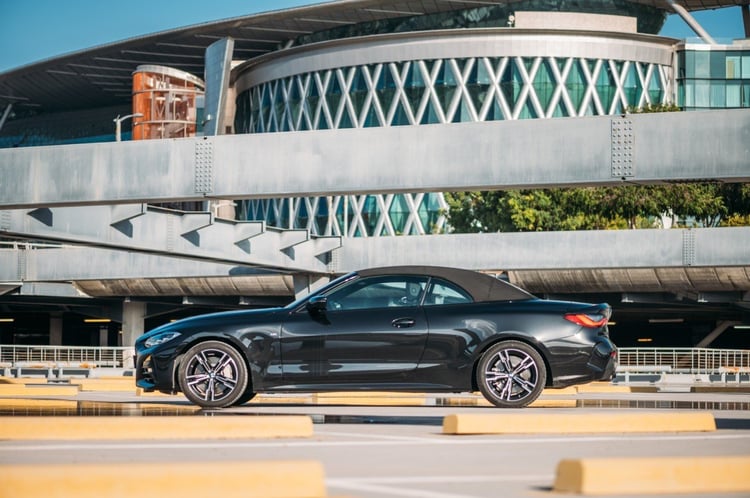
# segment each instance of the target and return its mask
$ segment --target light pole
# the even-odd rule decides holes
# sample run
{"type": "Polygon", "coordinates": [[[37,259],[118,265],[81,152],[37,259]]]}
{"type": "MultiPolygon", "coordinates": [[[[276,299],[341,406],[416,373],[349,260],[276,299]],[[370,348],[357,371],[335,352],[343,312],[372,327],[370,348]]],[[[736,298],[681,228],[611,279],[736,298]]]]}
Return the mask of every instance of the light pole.
{"type": "Polygon", "coordinates": [[[143,113],[135,113],[120,117],[119,115],[113,120],[115,123],[115,138],[117,142],[121,142],[121,122],[129,118],[139,117],[143,117],[143,113]]]}

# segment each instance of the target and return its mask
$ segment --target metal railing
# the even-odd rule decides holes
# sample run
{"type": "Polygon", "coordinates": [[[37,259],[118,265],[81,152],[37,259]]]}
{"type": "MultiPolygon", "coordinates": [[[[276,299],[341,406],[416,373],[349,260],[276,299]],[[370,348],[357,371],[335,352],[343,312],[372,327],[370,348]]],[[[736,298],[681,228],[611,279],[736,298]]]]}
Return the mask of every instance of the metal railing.
{"type": "Polygon", "coordinates": [[[619,366],[618,371],[660,372],[698,374],[750,373],[750,350],[738,350],[695,348],[619,348],[619,366]]]}
{"type": "MultiPolygon", "coordinates": [[[[619,348],[619,372],[637,372],[705,374],[750,373],[750,350],[736,350],[697,348],[619,348]]],[[[56,367],[105,368],[133,368],[133,347],[98,347],[19,345],[0,345],[0,365],[7,367],[37,367],[41,368],[56,367]]]]}
{"type": "Polygon", "coordinates": [[[90,368],[132,368],[132,358],[134,351],[132,347],[83,347],[61,346],[25,345],[0,345],[0,362],[3,366],[12,367],[44,368],[65,366],[69,367],[90,368]]]}

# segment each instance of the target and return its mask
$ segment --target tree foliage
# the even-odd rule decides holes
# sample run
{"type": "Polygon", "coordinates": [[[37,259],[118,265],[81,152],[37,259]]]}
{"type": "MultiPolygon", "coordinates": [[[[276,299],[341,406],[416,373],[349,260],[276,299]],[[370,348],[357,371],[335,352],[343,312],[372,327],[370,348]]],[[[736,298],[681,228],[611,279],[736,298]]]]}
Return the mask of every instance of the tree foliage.
{"type": "Polygon", "coordinates": [[[448,218],[453,231],[462,233],[483,232],[551,231],[572,230],[679,227],[750,226],[750,184],[680,183],[664,185],[627,185],[615,187],[525,190],[446,193],[449,208],[448,218]]]}

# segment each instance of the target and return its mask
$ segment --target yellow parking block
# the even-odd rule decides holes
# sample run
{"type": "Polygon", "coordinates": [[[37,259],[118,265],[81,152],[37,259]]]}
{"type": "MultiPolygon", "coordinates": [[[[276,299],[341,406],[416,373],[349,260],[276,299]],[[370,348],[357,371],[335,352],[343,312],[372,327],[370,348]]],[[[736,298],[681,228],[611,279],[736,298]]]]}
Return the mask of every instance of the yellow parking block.
{"type": "Polygon", "coordinates": [[[709,412],[694,412],[672,413],[663,412],[651,413],[638,412],[630,413],[553,413],[547,414],[523,412],[502,414],[476,414],[472,413],[454,414],[444,417],[443,426],[443,434],[527,434],[554,433],[558,434],[660,432],[687,432],[716,431],[714,416],[709,412]]]}
{"type": "Polygon", "coordinates": [[[425,406],[427,397],[423,394],[393,393],[319,393],[313,395],[312,400],[314,404],[323,405],[342,405],[359,406],[376,405],[399,406],[425,406]]]}
{"type": "Polygon", "coordinates": [[[630,386],[615,385],[608,383],[590,383],[588,384],[584,384],[576,387],[577,393],[630,393],[631,389],[630,386]]]}
{"type": "Polygon", "coordinates": [[[75,410],[78,405],[77,401],[68,400],[46,399],[25,399],[2,398],[0,401],[0,408],[5,409],[27,409],[31,408],[38,409],[56,409],[75,410]]]}
{"type": "Polygon", "coordinates": [[[22,378],[8,377],[0,376],[0,385],[7,384],[47,384],[48,382],[46,378],[32,378],[26,377],[22,378]]]}
{"type": "Polygon", "coordinates": [[[3,465],[0,469],[0,498],[22,498],[34,496],[65,498],[130,498],[147,494],[161,494],[186,498],[204,498],[208,496],[247,498],[309,498],[326,496],[323,465],[318,461],[206,461],[198,462],[140,463],[24,465],[3,465]]]}
{"type": "Polygon", "coordinates": [[[94,391],[104,391],[127,392],[136,393],[136,388],[135,381],[132,379],[128,382],[108,380],[88,379],[75,379],[70,381],[71,384],[80,386],[80,390],[89,392],[94,391]]]}
{"type": "Polygon", "coordinates": [[[562,395],[569,396],[574,395],[578,393],[576,386],[568,386],[570,387],[560,388],[561,389],[545,388],[542,392],[542,396],[550,395],[557,396],[564,396],[562,395]]]}
{"type": "MultiPolygon", "coordinates": [[[[439,405],[444,406],[481,406],[494,407],[494,405],[482,397],[452,397],[439,399],[439,405]]],[[[574,408],[578,405],[575,399],[547,399],[539,398],[528,406],[532,408],[574,408]]]]}
{"type": "Polygon", "coordinates": [[[675,493],[715,493],[730,492],[739,493],[750,492],[750,457],[662,457],[658,458],[615,458],[564,460],[558,464],[555,482],[553,488],[555,492],[593,495],[612,494],[621,495],[675,493]]]}
{"type": "Polygon", "coordinates": [[[175,398],[179,396],[183,396],[182,393],[172,394],[163,393],[159,391],[147,392],[142,388],[136,386],[135,390],[136,396],[159,397],[168,397],[175,398]]]}
{"type": "Polygon", "coordinates": [[[0,439],[17,440],[67,440],[72,439],[91,440],[176,439],[224,439],[263,438],[307,438],[313,435],[312,419],[308,416],[291,416],[280,416],[230,417],[226,416],[206,417],[186,417],[176,416],[154,417],[119,417],[115,416],[93,417],[0,417],[0,439]]]}
{"type": "Polygon", "coordinates": [[[79,390],[78,386],[60,386],[47,385],[39,387],[30,386],[25,384],[0,384],[0,396],[32,396],[74,396],[78,394],[79,390]]]}

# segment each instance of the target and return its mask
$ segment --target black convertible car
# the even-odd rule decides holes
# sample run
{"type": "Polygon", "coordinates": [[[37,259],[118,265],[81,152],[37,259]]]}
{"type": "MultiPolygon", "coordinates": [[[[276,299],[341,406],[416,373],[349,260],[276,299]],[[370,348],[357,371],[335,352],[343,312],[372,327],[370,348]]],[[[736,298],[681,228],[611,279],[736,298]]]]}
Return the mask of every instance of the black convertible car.
{"type": "Polygon", "coordinates": [[[545,387],[560,387],[613,377],[618,351],[608,337],[607,323],[612,309],[607,305],[543,300],[492,276],[462,269],[407,266],[363,270],[342,276],[315,292],[283,308],[214,313],[173,322],[146,333],[136,341],[136,383],[146,391],[183,392],[190,401],[204,408],[220,408],[245,403],[259,392],[301,392],[347,390],[462,392],[480,390],[488,400],[499,407],[523,407],[534,401],[545,387]]]}

